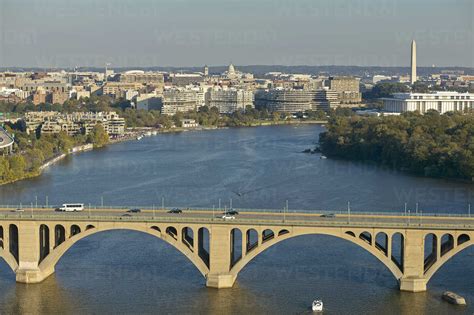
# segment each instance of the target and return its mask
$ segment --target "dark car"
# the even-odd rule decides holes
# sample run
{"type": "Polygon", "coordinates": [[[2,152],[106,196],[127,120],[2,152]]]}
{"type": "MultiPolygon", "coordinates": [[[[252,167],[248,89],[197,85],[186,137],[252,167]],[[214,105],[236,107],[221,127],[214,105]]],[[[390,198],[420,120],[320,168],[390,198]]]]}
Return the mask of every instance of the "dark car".
{"type": "Polygon", "coordinates": [[[334,214],[322,214],[321,217],[326,218],[334,218],[337,216],[334,214]]]}
{"type": "Polygon", "coordinates": [[[130,209],[126,212],[133,213],[140,213],[141,211],[141,209],[135,208],[131,209],[130,209]]]}
{"type": "Polygon", "coordinates": [[[237,210],[231,209],[227,211],[226,214],[231,215],[238,215],[239,213],[237,210]]]}
{"type": "Polygon", "coordinates": [[[131,215],[127,213],[123,214],[122,213],[122,217],[131,217],[131,215]]]}
{"type": "Polygon", "coordinates": [[[170,210],[169,209],[168,213],[178,214],[182,213],[182,210],[178,208],[174,208],[170,210]]]}

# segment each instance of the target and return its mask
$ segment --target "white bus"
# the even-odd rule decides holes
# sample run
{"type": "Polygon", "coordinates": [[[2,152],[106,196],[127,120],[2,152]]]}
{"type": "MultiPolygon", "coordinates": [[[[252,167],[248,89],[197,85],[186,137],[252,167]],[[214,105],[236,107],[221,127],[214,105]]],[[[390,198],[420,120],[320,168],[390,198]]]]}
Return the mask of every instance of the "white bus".
{"type": "Polygon", "coordinates": [[[63,204],[62,207],[58,208],[59,211],[72,212],[79,211],[83,211],[84,209],[84,204],[80,203],[76,203],[74,204],[63,204]]]}

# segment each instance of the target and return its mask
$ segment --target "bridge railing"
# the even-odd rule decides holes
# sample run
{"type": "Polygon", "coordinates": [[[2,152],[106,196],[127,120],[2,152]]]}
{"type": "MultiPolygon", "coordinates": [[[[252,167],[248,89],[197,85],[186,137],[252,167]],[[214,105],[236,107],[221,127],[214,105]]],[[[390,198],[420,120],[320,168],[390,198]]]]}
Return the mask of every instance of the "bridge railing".
{"type": "MultiPolygon", "coordinates": [[[[313,209],[290,209],[286,210],[280,209],[269,209],[239,208],[231,208],[234,210],[244,213],[263,213],[274,214],[278,213],[291,215],[300,214],[330,214],[348,216],[368,215],[377,216],[399,216],[422,217],[432,216],[433,217],[445,217],[474,218],[470,213],[429,212],[424,211],[412,212],[407,212],[401,211],[397,212],[391,211],[363,211],[353,210],[349,211],[345,210],[313,209]]],[[[223,208],[201,207],[182,207],[168,206],[164,207],[158,206],[135,206],[107,205],[107,206],[84,204],[84,211],[93,210],[122,210],[124,211],[135,208],[143,210],[156,211],[168,211],[174,209],[180,209],[187,212],[200,211],[213,211],[217,214],[224,213],[225,209],[223,208]]],[[[0,205],[0,209],[14,210],[21,209],[26,212],[29,211],[45,210],[49,209],[53,210],[62,206],[60,205],[47,205],[19,204],[17,205],[0,205]]]]}

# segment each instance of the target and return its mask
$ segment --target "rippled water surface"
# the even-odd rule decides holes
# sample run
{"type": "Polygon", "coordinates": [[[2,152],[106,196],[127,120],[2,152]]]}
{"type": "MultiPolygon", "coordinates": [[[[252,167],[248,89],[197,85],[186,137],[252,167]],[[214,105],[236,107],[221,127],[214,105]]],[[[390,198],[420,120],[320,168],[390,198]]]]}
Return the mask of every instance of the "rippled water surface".
{"type": "MultiPolygon", "coordinates": [[[[333,237],[317,235],[293,238],[272,247],[257,257],[241,271],[234,288],[223,290],[208,289],[202,276],[186,258],[164,242],[149,235],[128,231],[110,231],[93,235],[78,242],[65,254],[56,267],[56,273],[41,284],[33,285],[16,284],[12,273],[4,262],[0,263],[0,313],[97,313],[290,314],[311,313],[309,307],[313,298],[320,297],[324,300],[327,314],[420,314],[473,313],[473,307],[456,307],[441,301],[440,295],[446,288],[463,295],[470,302],[474,302],[474,249],[469,248],[457,255],[438,271],[430,282],[426,293],[413,294],[399,292],[394,277],[377,259],[355,245],[333,237]]],[[[403,211],[405,201],[411,211],[417,208],[425,213],[467,213],[467,205],[474,202],[474,186],[466,183],[417,177],[375,166],[347,161],[324,159],[299,152],[312,146],[322,128],[318,126],[280,126],[275,127],[245,128],[161,135],[72,156],[51,167],[41,177],[0,187],[1,204],[17,204],[46,203],[46,195],[50,205],[71,202],[112,205],[160,205],[164,195],[165,205],[208,207],[217,206],[219,201],[228,206],[232,197],[233,207],[250,208],[283,208],[287,199],[290,209],[320,209],[345,210],[349,201],[352,211],[403,211]]]]}

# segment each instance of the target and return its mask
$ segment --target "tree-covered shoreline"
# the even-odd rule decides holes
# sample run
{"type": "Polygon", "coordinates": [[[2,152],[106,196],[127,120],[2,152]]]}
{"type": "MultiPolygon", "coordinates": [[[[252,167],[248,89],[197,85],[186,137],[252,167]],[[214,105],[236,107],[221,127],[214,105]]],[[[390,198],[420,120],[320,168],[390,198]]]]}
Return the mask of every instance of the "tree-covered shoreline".
{"type": "Polygon", "coordinates": [[[69,154],[73,147],[88,144],[92,144],[96,147],[101,147],[107,144],[109,140],[108,136],[101,124],[95,126],[89,135],[68,136],[64,131],[57,134],[37,136],[36,134],[28,134],[17,129],[12,129],[12,126],[6,126],[7,131],[11,133],[15,132],[15,154],[4,156],[0,156],[0,185],[6,184],[20,180],[37,176],[41,174],[41,166],[53,159],[63,154],[69,154]]]}
{"type": "Polygon", "coordinates": [[[345,117],[341,116],[332,116],[327,125],[327,131],[321,134],[319,138],[320,149],[326,156],[355,160],[375,162],[395,169],[408,171],[415,174],[431,177],[452,178],[474,181],[474,113],[449,113],[441,115],[433,110],[424,115],[417,113],[406,113],[399,116],[366,117],[354,116],[345,117]]]}

